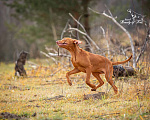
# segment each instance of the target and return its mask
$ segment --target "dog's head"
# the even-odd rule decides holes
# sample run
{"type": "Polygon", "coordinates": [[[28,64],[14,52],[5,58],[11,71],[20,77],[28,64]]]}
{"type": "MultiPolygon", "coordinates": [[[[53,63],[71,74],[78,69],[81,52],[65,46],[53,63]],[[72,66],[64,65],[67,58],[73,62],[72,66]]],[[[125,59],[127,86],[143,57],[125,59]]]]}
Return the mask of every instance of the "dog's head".
{"type": "Polygon", "coordinates": [[[83,43],[79,40],[74,39],[70,38],[63,38],[62,40],[56,41],[56,42],[58,46],[63,48],[68,49],[75,46],[76,45],[83,43]]]}

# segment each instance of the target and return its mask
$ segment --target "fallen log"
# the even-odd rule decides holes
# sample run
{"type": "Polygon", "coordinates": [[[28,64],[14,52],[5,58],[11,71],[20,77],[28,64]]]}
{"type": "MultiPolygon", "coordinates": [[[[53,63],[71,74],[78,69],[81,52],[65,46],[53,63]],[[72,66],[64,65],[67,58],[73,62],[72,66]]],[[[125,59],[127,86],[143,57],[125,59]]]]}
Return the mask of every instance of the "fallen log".
{"type": "Polygon", "coordinates": [[[125,67],[121,65],[114,65],[113,68],[113,74],[115,78],[122,77],[134,76],[136,73],[135,69],[129,66],[125,66],[125,67]]]}

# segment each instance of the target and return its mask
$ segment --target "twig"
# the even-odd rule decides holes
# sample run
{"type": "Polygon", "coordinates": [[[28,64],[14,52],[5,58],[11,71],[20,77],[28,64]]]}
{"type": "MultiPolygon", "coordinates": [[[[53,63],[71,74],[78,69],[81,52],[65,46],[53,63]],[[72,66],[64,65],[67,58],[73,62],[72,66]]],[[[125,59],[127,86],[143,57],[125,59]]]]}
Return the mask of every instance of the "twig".
{"type": "Polygon", "coordinates": [[[69,14],[76,23],[77,21],[77,25],[78,23],[86,34],[87,34],[87,33],[85,29],[82,24],[73,17],[71,13],[69,13],[69,14]]]}
{"type": "MultiPolygon", "coordinates": [[[[72,35],[75,39],[76,37],[76,35],[74,35],[73,31],[69,31],[70,35],[70,38],[72,35]]],[[[71,27],[70,23],[69,25],[68,25],[70,29],[71,27]]],[[[77,33],[78,33],[78,32],[77,31],[77,33]]]]}
{"type": "Polygon", "coordinates": [[[137,64],[140,58],[144,52],[146,48],[147,43],[150,37],[150,27],[148,31],[147,30],[147,35],[145,41],[141,50],[136,60],[136,62],[137,64]]]}
{"type": "Polygon", "coordinates": [[[29,61],[26,62],[30,65],[29,66],[35,69],[41,65],[39,65],[33,62],[29,61]]]}
{"type": "MultiPolygon", "coordinates": [[[[62,57],[67,57],[71,58],[71,56],[69,55],[63,54],[59,54],[59,56],[62,57]]],[[[57,57],[58,55],[58,54],[52,53],[48,53],[50,56],[57,57]]]]}
{"type": "Polygon", "coordinates": [[[78,25],[80,25],[84,32],[83,32],[77,28],[71,28],[70,26],[69,30],[74,30],[82,34],[87,37],[88,40],[93,43],[94,47],[95,46],[99,51],[100,49],[97,45],[91,38],[87,33],[83,25],[77,20],[73,17],[71,13],[68,14],[72,17],[73,20],[77,22],[78,25]]]}
{"type": "Polygon", "coordinates": [[[70,27],[69,29],[68,27],[67,31],[71,32],[69,31],[77,31],[82,34],[86,36],[86,33],[85,33],[80,30],[79,29],[70,27]]]}
{"type": "MultiPolygon", "coordinates": [[[[122,52],[126,58],[127,59],[128,59],[128,55],[127,57],[125,51],[123,48],[121,48],[122,52]]],[[[129,63],[130,63],[128,60],[128,65],[129,67],[129,63]]]]}
{"type": "MultiPolygon", "coordinates": [[[[78,22],[79,22],[83,15],[80,15],[79,19],[78,17],[78,22]]],[[[80,40],[78,31],[77,34],[77,39],[80,40]]],[[[79,29],[79,24],[77,24],[77,28],[79,29]]]]}
{"type": "Polygon", "coordinates": [[[50,58],[50,56],[44,52],[42,51],[39,52],[44,55],[49,58],[50,58]]]}
{"type": "Polygon", "coordinates": [[[51,56],[48,54],[42,51],[39,52],[44,55],[49,58],[51,58],[57,65],[57,63],[56,59],[51,56]]]}
{"type": "Polygon", "coordinates": [[[104,116],[116,114],[121,114],[118,112],[116,113],[104,114],[100,116],[104,116]]]}
{"type": "Polygon", "coordinates": [[[67,65],[64,66],[51,74],[48,76],[53,76],[58,72],[67,67],[69,66],[67,65]]]}
{"type": "Polygon", "coordinates": [[[106,38],[106,35],[104,30],[102,26],[99,28],[101,28],[103,33],[103,37],[106,38]]]}
{"type": "Polygon", "coordinates": [[[89,35],[76,28],[70,28],[66,31],[77,31],[87,37],[93,44],[99,51],[100,49],[97,45],[89,36],[89,35]]]}
{"type": "Polygon", "coordinates": [[[105,5],[105,6],[111,16],[112,18],[113,16],[111,12],[108,8],[106,4],[105,5]]]}
{"type": "MultiPolygon", "coordinates": [[[[140,110],[144,105],[142,105],[140,104],[139,108],[135,111],[132,113],[134,114],[140,110]]],[[[132,107],[137,107],[139,105],[136,105],[132,107]]]]}
{"type": "Polygon", "coordinates": [[[52,48],[48,48],[46,45],[45,48],[48,52],[52,51],[56,53],[58,52],[56,50],[52,48]]]}
{"type": "Polygon", "coordinates": [[[110,59],[110,49],[108,39],[106,37],[105,31],[102,26],[100,28],[102,29],[103,35],[105,39],[107,44],[108,54],[108,59],[110,59]]]}
{"type": "Polygon", "coordinates": [[[105,105],[112,104],[110,103],[120,102],[118,101],[114,101],[110,102],[106,102],[97,106],[97,107],[101,107],[105,105]]]}
{"type": "Polygon", "coordinates": [[[61,34],[61,39],[63,39],[64,33],[65,33],[69,23],[69,20],[68,20],[61,34]]]}
{"type": "Polygon", "coordinates": [[[92,47],[90,43],[84,35],[83,37],[88,44],[88,46],[91,52],[93,53],[92,47]]]}

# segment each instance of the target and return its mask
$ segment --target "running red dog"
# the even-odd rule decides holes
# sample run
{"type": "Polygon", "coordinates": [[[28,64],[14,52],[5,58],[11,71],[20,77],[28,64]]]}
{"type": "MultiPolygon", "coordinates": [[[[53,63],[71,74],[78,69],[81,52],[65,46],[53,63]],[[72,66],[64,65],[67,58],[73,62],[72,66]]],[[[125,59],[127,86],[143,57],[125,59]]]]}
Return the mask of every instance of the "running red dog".
{"type": "Polygon", "coordinates": [[[63,39],[56,42],[60,48],[61,47],[67,49],[71,54],[71,60],[74,67],[74,69],[66,73],[66,77],[68,82],[71,87],[72,83],[69,78],[70,75],[73,74],[77,73],[82,72],[86,73],[86,84],[92,88],[91,91],[96,91],[97,88],[101,87],[104,83],[100,76],[100,74],[105,74],[105,77],[109,84],[113,87],[115,93],[116,95],[118,91],[116,86],[114,84],[112,79],[113,71],[113,65],[116,65],[125,63],[129,61],[132,57],[132,55],[131,54],[130,58],[124,61],[118,62],[112,62],[103,56],[102,56],[88,52],[80,48],[79,48],[78,44],[81,44],[82,42],[78,40],[69,38],[63,38],[63,39]],[[99,85],[95,86],[95,85],[90,83],[90,77],[91,73],[99,82],[99,85]]]}

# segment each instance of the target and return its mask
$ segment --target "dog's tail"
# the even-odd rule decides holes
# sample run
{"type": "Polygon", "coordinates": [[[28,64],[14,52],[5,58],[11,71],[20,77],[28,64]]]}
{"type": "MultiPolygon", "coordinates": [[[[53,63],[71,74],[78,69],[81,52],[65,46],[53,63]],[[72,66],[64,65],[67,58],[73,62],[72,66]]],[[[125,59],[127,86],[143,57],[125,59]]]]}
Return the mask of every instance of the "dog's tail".
{"type": "Polygon", "coordinates": [[[128,59],[124,61],[112,62],[112,65],[116,65],[125,63],[129,61],[132,57],[132,54],[128,59]]]}

